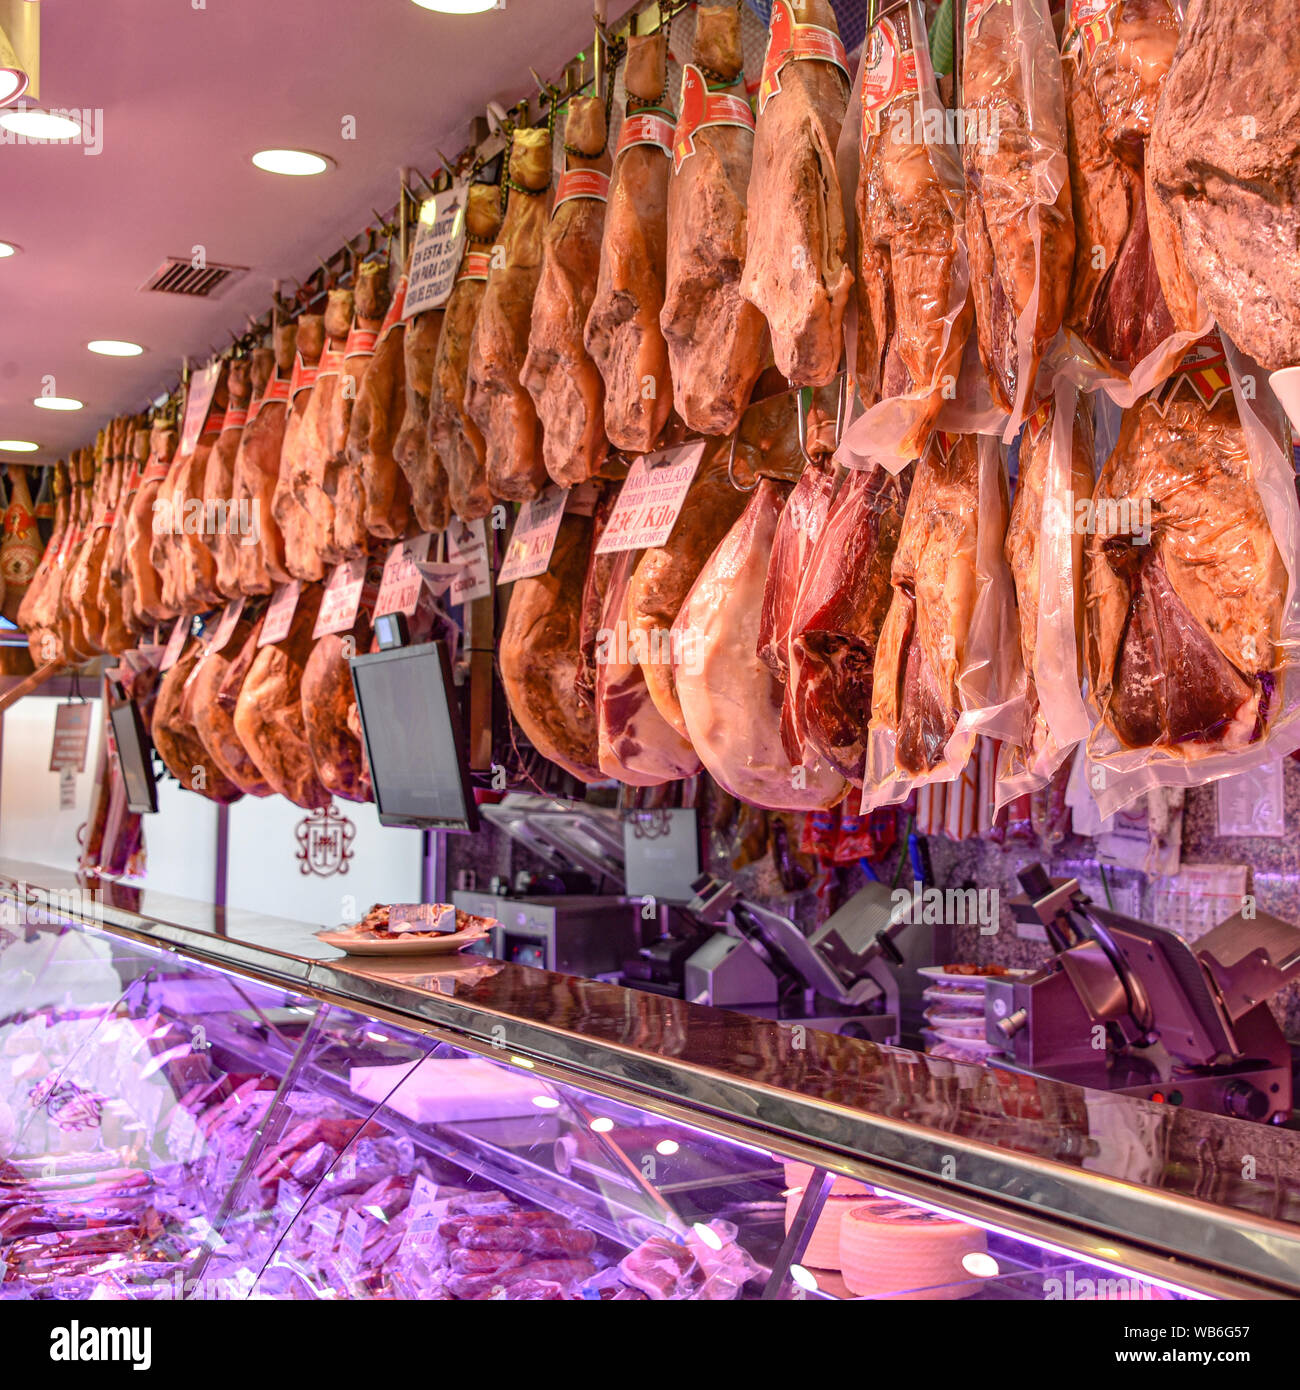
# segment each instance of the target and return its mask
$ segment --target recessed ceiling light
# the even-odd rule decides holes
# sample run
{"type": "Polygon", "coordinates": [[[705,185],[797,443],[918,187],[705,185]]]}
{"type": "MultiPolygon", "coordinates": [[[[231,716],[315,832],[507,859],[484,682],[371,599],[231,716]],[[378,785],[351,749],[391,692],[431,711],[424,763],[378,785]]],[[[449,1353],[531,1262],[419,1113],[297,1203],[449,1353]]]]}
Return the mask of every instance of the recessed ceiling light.
{"type": "Polygon", "coordinates": [[[11,257],[18,253],[21,249],[18,245],[0,240],[0,259],[11,257]]]}
{"type": "Polygon", "coordinates": [[[79,122],[66,117],[32,109],[20,109],[0,112],[0,127],[30,140],[55,141],[70,139],[82,134],[82,128],[79,122]]]}
{"type": "Polygon", "coordinates": [[[473,14],[505,8],[505,0],[413,0],[419,7],[447,14],[473,14]]]}
{"type": "Polygon", "coordinates": [[[16,100],[26,91],[29,79],[27,73],[20,68],[8,67],[0,67],[0,105],[4,105],[16,100]]]}
{"type": "Polygon", "coordinates": [[[22,440],[0,440],[0,452],[17,453],[37,452],[40,446],[34,442],[22,440]]]}
{"type": "Polygon", "coordinates": [[[33,403],[37,408],[62,411],[75,411],[83,408],[83,402],[72,398],[52,396],[47,397],[43,396],[34,399],[33,403]]]}
{"type": "Polygon", "coordinates": [[[144,350],[142,346],[127,341],[115,340],[92,340],[86,345],[89,350],[97,354],[116,357],[134,357],[142,354],[144,350]]]}
{"type": "Polygon", "coordinates": [[[300,176],[314,175],[326,171],[332,161],[328,157],[307,151],[287,149],[267,149],[250,156],[255,166],[265,171],[283,175],[300,176]]]}

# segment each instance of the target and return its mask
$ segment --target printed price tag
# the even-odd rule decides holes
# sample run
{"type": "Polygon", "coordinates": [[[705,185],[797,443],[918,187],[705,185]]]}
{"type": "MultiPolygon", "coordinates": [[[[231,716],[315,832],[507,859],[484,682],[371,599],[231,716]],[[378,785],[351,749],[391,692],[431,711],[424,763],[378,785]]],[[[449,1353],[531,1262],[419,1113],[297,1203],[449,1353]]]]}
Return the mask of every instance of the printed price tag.
{"type": "Polygon", "coordinates": [[[454,518],[446,532],[448,559],[460,567],[460,573],[451,585],[450,602],[455,606],[490,596],[491,590],[491,574],[484,519],[480,519],[466,523],[454,518]]]}
{"type": "Polygon", "coordinates": [[[163,652],[159,668],[162,672],[169,670],[179,659],[190,630],[191,619],[183,616],[175,621],[163,652]]]}
{"type": "Polygon", "coordinates": [[[410,1218],[399,1249],[401,1253],[436,1248],[439,1242],[438,1227],[444,1218],[444,1213],[428,1210],[410,1218]]]}
{"type": "Polygon", "coordinates": [[[417,569],[434,594],[440,596],[450,589],[453,583],[461,574],[460,566],[446,562],[426,562],[417,565],[417,569]]]}
{"type": "Polygon", "coordinates": [[[281,1179],[277,1185],[277,1199],[275,1205],[275,1210],[279,1219],[282,1224],[287,1224],[293,1220],[302,1205],[302,1198],[293,1186],[281,1179]]]}
{"type": "Polygon", "coordinates": [[[229,641],[241,617],[246,600],[243,595],[227,604],[213,632],[209,645],[209,652],[221,652],[229,641]]]}
{"type": "Polygon", "coordinates": [[[179,455],[193,455],[202,433],[221,374],[223,366],[222,362],[214,362],[193,374],[187,398],[183,427],[178,451],[179,455]]]}
{"type": "Polygon", "coordinates": [[[544,573],[548,567],[565,507],[567,491],[551,484],[539,496],[524,503],[518,515],[498,581],[502,585],[544,573]]]}
{"type": "Polygon", "coordinates": [[[429,1209],[438,1199],[439,1186],[424,1174],[418,1174],[415,1179],[409,1204],[411,1217],[429,1209]]]}
{"type": "Polygon", "coordinates": [[[71,769],[65,769],[60,772],[59,797],[59,810],[71,810],[76,808],[76,780],[77,774],[71,769]]]}
{"type": "Polygon", "coordinates": [[[259,649],[271,643],[283,640],[289,633],[296,609],[301,587],[300,581],[292,580],[277,587],[266,612],[258,642],[259,649]]]}
{"type": "Polygon", "coordinates": [[[355,623],[365,582],[366,564],[364,556],[336,565],[327,582],[313,633],[314,640],[329,634],[349,630],[355,623]]]}
{"type": "Polygon", "coordinates": [[[465,241],[468,184],[459,181],[446,191],[426,200],[421,209],[410,265],[403,317],[408,320],[416,314],[445,304],[455,283],[465,241]]]}
{"type": "Polygon", "coordinates": [[[319,1211],[313,1216],[311,1224],[311,1247],[318,1252],[324,1252],[333,1248],[338,1234],[341,1219],[340,1212],[335,1208],[326,1208],[319,1211]]]}
{"type": "Polygon", "coordinates": [[[409,616],[415,612],[421,591],[422,577],[417,565],[428,557],[432,539],[431,534],[425,533],[409,540],[396,542],[390,549],[385,564],[374,611],[378,615],[400,612],[409,616]]]}
{"type": "Polygon", "coordinates": [[[57,708],[53,737],[49,771],[70,770],[77,773],[84,772],[91,719],[92,707],[89,703],[63,703],[57,708]]]}
{"type": "Polygon", "coordinates": [[[685,446],[639,457],[635,460],[621,489],[613,511],[596,547],[597,555],[664,545],[671,533],[704,453],[704,441],[698,441],[685,446]]]}
{"type": "Polygon", "coordinates": [[[349,1211],[343,1226],[342,1238],[340,1244],[340,1262],[354,1272],[360,1269],[362,1265],[365,1239],[365,1219],[356,1209],[349,1211]]]}
{"type": "Polygon", "coordinates": [[[189,1157],[192,1150],[193,1136],[197,1129],[193,1116],[178,1104],[173,1109],[166,1132],[165,1139],[167,1150],[177,1162],[184,1163],[190,1161],[189,1157]]]}

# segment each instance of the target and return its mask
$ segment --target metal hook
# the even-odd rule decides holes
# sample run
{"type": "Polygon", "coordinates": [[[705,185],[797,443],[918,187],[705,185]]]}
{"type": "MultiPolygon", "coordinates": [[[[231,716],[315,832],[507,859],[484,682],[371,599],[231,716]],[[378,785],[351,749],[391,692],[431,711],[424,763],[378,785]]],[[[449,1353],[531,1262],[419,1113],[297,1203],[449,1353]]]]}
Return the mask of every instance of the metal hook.
{"type": "Polygon", "coordinates": [[[757,474],[753,483],[747,487],[743,486],[737,481],[734,470],[739,430],[739,424],[732,433],[730,441],[727,472],[730,484],[737,490],[743,493],[755,491],[761,479],[757,474]]]}
{"type": "Polygon", "coordinates": [[[799,387],[794,387],[794,383],[790,382],[791,387],[795,390],[797,417],[798,440],[800,452],[806,465],[812,465],[814,461],[807,450],[806,439],[806,411],[803,392],[805,388],[799,387]]]}

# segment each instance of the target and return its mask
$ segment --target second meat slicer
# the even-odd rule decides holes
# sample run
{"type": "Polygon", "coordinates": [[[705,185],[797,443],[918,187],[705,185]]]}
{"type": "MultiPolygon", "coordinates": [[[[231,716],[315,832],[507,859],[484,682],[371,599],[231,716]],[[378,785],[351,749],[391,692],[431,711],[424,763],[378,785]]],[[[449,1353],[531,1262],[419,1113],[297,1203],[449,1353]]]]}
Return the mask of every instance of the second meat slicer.
{"type": "Polygon", "coordinates": [[[1056,953],[1041,970],[1021,979],[990,978],[985,995],[986,1039],[1003,1054],[991,1063],[1084,1086],[1115,1091],[1257,1121],[1283,1122],[1291,1116],[1292,1062],[1289,1046],[1266,1001],[1300,971],[1300,929],[1265,913],[1236,913],[1191,944],[1175,931],[1124,916],[1091,903],[1075,879],[1053,882],[1037,864],[1019,874],[1025,894],[1010,903],[1016,920],[1043,926],[1056,953]]]}

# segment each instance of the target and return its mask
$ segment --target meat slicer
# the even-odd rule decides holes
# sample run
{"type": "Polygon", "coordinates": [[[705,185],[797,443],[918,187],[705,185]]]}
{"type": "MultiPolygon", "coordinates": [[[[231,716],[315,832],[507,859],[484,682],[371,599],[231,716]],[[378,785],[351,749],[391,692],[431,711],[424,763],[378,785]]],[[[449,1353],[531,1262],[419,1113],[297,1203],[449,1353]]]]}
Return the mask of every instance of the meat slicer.
{"type": "Polygon", "coordinates": [[[1091,903],[1075,879],[1052,881],[1037,864],[1019,873],[1024,895],[1011,900],[1018,921],[1041,924],[1056,952],[1051,962],[1027,978],[989,978],[985,993],[986,1039],[1001,1052],[990,1063],[1029,1073],[1246,1119],[1281,1123],[1291,1117],[1292,1064],[1289,1046],[1266,1001],[1288,981],[1300,975],[1300,929],[1267,914],[1235,914],[1191,944],[1173,930],[1129,918],[1091,903]]]}

